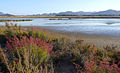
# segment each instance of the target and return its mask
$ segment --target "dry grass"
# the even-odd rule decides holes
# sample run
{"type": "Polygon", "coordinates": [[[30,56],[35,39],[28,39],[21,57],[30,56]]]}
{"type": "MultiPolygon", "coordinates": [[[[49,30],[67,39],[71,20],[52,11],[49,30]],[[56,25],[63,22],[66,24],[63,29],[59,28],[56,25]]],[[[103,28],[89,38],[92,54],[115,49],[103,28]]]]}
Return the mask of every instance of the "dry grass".
{"type": "Polygon", "coordinates": [[[33,21],[30,19],[22,19],[20,20],[0,20],[0,22],[8,22],[12,21],[16,22],[21,21],[33,21]]]}

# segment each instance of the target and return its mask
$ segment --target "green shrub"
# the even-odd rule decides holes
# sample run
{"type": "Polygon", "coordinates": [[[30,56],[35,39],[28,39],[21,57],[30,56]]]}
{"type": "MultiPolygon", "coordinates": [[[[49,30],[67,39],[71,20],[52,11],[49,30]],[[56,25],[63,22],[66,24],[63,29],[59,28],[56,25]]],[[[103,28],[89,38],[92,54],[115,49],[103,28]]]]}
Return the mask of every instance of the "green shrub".
{"type": "Polygon", "coordinates": [[[30,36],[32,36],[36,38],[41,38],[42,40],[46,39],[46,34],[39,31],[29,31],[28,34],[30,36]]]}

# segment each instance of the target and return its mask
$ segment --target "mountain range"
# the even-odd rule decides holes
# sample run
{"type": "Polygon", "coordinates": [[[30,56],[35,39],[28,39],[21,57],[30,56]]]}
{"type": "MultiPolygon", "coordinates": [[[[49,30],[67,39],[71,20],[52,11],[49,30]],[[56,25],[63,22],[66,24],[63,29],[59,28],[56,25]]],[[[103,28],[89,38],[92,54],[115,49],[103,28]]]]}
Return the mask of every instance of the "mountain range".
{"type": "Polygon", "coordinates": [[[6,14],[2,12],[0,12],[0,16],[15,16],[11,14],[6,14]]]}
{"type": "MultiPolygon", "coordinates": [[[[47,13],[41,14],[27,15],[23,15],[26,16],[120,16],[120,11],[110,9],[108,10],[95,12],[87,12],[81,11],[75,12],[69,11],[56,13],[47,13]]],[[[8,14],[7,14],[0,12],[0,16],[14,16],[16,15],[8,14]]],[[[20,15],[19,14],[19,16],[20,16],[20,15]]]]}
{"type": "Polygon", "coordinates": [[[82,11],[76,12],[69,11],[57,13],[53,13],[43,14],[39,14],[37,15],[46,16],[61,16],[61,15],[65,16],[69,15],[76,16],[120,16],[120,11],[114,10],[110,10],[112,9],[103,11],[93,12],[86,12],[82,11]]]}

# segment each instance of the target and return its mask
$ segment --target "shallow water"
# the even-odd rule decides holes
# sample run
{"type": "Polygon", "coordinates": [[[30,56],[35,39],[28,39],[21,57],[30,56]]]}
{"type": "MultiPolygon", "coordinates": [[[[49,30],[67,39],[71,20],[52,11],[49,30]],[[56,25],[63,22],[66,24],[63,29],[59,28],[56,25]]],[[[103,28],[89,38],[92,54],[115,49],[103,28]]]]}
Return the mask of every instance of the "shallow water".
{"type": "MultiPolygon", "coordinates": [[[[17,23],[18,25],[27,26],[40,26],[44,28],[53,30],[62,31],[71,32],[75,32],[89,34],[103,35],[114,36],[120,36],[120,19],[115,18],[113,19],[114,18],[109,19],[111,18],[107,19],[97,18],[81,19],[73,19],[69,20],[66,18],[63,19],[65,20],[49,20],[49,18],[26,18],[29,19],[33,19],[33,21],[16,22],[8,22],[11,23],[17,23]]],[[[27,19],[25,18],[3,18],[6,19],[27,19]]],[[[0,25],[5,25],[5,22],[0,22],[0,25]]],[[[0,19],[4,19],[2,18],[0,18],[0,19]]]]}

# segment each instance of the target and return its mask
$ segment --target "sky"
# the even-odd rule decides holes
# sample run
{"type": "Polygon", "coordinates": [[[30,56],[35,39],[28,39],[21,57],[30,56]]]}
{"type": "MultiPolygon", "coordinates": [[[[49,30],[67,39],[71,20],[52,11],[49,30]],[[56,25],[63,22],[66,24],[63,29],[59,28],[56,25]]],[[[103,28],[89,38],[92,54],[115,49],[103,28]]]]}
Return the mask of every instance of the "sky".
{"type": "Polygon", "coordinates": [[[74,11],[72,12],[81,11],[91,11],[89,12],[96,11],[101,11],[111,9],[116,10],[120,10],[120,0],[0,0],[0,12],[8,13],[16,15],[22,15],[37,14],[48,13],[52,13],[56,12],[54,13],[69,11],[74,11]]]}

